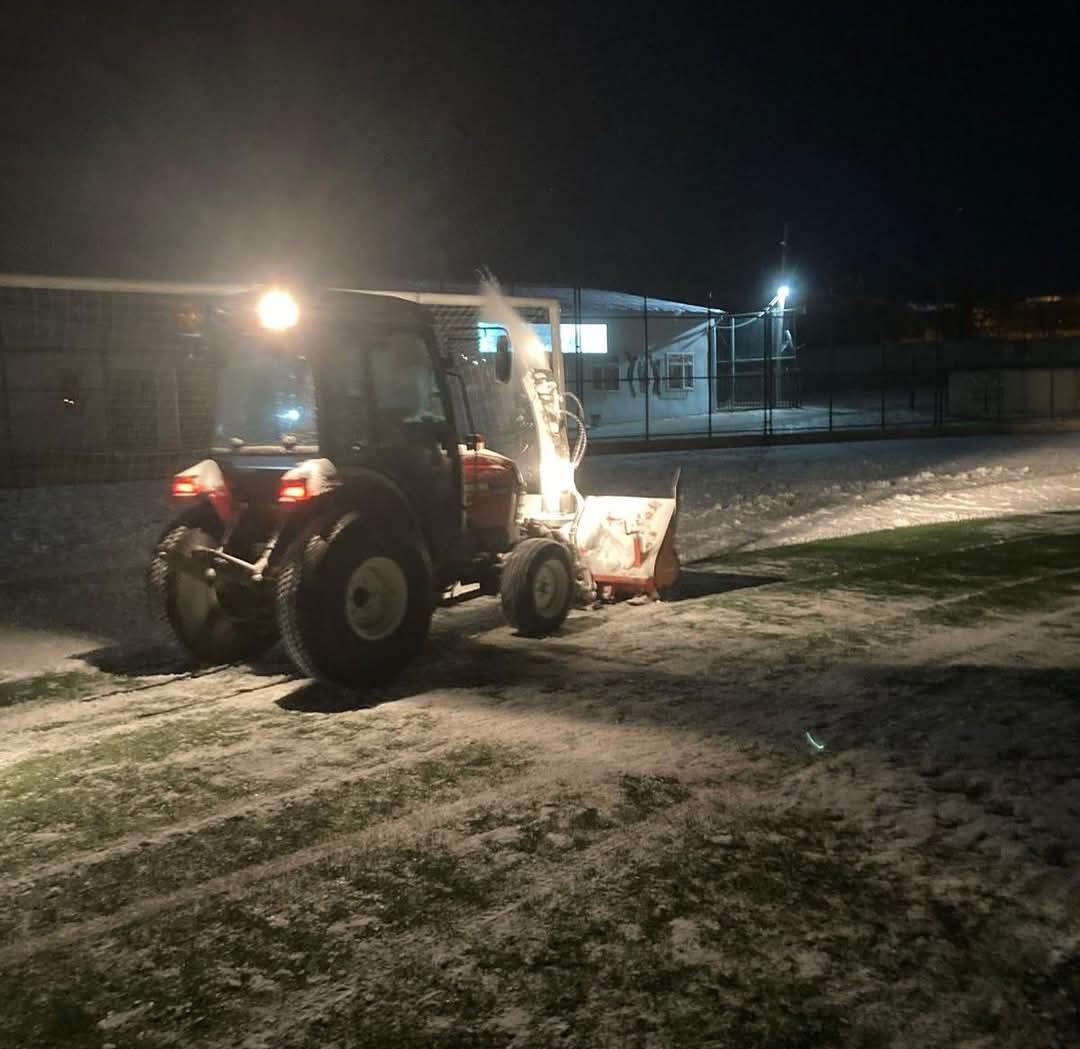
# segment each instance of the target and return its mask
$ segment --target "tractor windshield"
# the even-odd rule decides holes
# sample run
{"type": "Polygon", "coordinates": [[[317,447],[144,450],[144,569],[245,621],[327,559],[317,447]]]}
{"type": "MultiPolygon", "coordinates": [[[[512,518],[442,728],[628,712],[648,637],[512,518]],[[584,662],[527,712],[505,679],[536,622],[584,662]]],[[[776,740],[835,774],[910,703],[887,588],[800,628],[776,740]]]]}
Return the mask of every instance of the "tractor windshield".
{"type": "Polygon", "coordinates": [[[315,389],[310,362],[304,354],[254,340],[238,340],[229,346],[219,378],[213,442],[215,451],[295,451],[299,453],[312,453],[318,450],[318,439],[315,389]]]}

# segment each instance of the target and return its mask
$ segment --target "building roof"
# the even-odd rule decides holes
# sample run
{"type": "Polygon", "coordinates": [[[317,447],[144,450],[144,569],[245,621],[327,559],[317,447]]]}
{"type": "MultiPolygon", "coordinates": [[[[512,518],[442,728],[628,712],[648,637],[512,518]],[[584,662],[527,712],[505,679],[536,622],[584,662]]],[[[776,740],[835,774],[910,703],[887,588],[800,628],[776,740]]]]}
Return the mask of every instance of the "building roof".
{"type": "MultiPolygon", "coordinates": [[[[650,315],[663,314],[672,316],[720,314],[728,312],[719,307],[710,307],[609,290],[532,284],[505,284],[502,289],[507,295],[543,299],[554,299],[560,302],[563,319],[572,321],[577,316],[579,300],[582,320],[640,316],[647,310],[650,315]]],[[[462,282],[414,281],[405,283],[410,290],[425,292],[439,292],[476,294],[479,285],[462,282]]]]}

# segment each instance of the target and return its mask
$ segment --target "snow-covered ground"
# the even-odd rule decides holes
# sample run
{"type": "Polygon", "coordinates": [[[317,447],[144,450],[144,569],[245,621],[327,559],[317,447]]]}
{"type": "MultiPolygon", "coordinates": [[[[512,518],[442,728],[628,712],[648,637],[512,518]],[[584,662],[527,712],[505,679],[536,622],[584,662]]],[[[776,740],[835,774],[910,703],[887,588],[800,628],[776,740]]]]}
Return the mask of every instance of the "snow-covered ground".
{"type": "Polygon", "coordinates": [[[684,561],[710,557],[737,550],[808,541],[894,527],[1080,507],[1080,434],[1051,434],[960,437],[652,453],[588,458],[579,472],[579,486],[585,494],[665,494],[680,469],[679,550],[684,561]]]}
{"type": "Polygon", "coordinates": [[[158,642],[139,594],[146,551],[169,514],[155,484],[5,493],[0,509],[9,554],[0,573],[0,858],[0,985],[13,1007],[0,1012],[0,1044],[53,1047],[74,1025],[86,1044],[315,1045],[611,1045],[1075,1046],[1080,972],[1079,848],[1080,514],[968,526],[920,549],[901,534],[832,549],[741,551],[898,525],[1080,508],[1079,438],[1061,435],[764,448],[595,458],[581,471],[582,490],[660,494],[683,468],[683,558],[722,558],[686,572],[699,590],[673,603],[630,602],[574,613],[556,636],[533,642],[509,631],[493,598],[463,603],[438,614],[425,653],[392,686],[356,697],[295,678],[283,657],[189,674],[158,642]]]}
{"type": "MultiPolygon", "coordinates": [[[[678,547],[685,562],[736,551],[907,525],[1080,507],[1080,434],[1060,433],[779,446],[587,457],[578,475],[583,493],[665,494],[677,469],[682,469],[678,547]]],[[[141,571],[156,538],[173,512],[164,497],[164,482],[128,483],[0,491],[0,618],[0,674],[32,669],[99,644],[160,640],[142,599],[141,571]]]]}
{"type": "MultiPolygon", "coordinates": [[[[760,544],[789,543],[896,526],[1080,506],[1080,434],[1054,434],[975,436],[589,456],[577,474],[583,494],[657,494],[666,492],[677,469],[681,469],[680,548],[691,559],[760,544]]],[[[65,486],[0,491],[0,585],[18,580],[52,578],[140,566],[173,511],[165,499],[166,483],[153,481],[105,485],[65,486]]]]}
{"type": "Polygon", "coordinates": [[[818,432],[831,430],[888,428],[911,427],[931,427],[934,422],[933,390],[919,389],[913,408],[908,393],[889,391],[883,402],[879,394],[843,393],[835,395],[831,407],[826,399],[805,400],[798,408],[774,408],[768,414],[762,409],[727,410],[719,409],[710,413],[670,414],[672,406],[661,401],[650,406],[648,425],[643,403],[637,418],[619,421],[603,421],[589,430],[595,439],[643,438],[647,430],[651,437],[678,436],[700,436],[728,434],[760,434],[766,426],[774,433],[818,432]]]}

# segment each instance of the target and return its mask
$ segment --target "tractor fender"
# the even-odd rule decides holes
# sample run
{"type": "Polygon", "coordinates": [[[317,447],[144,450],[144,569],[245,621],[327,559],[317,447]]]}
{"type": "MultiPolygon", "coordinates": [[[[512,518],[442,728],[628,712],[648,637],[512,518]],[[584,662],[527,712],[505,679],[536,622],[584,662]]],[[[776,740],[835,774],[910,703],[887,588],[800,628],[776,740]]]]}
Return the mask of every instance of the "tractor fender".
{"type": "Polygon", "coordinates": [[[204,459],[175,475],[173,479],[173,494],[171,498],[172,503],[179,507],[187,507],[199,504],[205,507],[210,507],[223,526],[233,517],[232,498],[219,465],[214,459],[204,459]],[[194,486],[192,490],[179,495],[176,488],[177,482],[185,482],[194,486]]]}
{"type": "Polygon", "coordinates": [[[288,483],[293,481],[302,483],[308,496],[315,497],[326,494],[339,485],[340,481],[337,469],[331,461],[325,458],[305,460],[285,472],[280,479],[283,490],[288,483]]]}
{"type": "MultiPolygon", "coordinates": [[[[296,504],[280,534],[276,548],[277,556],[283,556],[291,542],[303,532],[315,528],[328,535],[356,519],[386,520],[387,527],[421,536],[427,543],[427,538],[416,511],[401,487],[395,481],[376,470],[361,468],[350,472],[347,481],[338,475],[335,482],[307,502],[296,504]]],[[[312,463],[326,462],[333,469],[326,460],[313,460],[312,463]]]]}

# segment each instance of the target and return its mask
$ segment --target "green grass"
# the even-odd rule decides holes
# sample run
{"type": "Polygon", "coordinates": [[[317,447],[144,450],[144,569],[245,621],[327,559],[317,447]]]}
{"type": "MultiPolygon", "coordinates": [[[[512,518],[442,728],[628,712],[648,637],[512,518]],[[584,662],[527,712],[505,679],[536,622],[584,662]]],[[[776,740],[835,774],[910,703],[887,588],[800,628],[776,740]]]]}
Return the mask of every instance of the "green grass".
{"type": "MultiPolygon", "coordinates": [[[[765,568],[784,577],[783,587],[808,592],[823,592],[839,586],[877,595],[932,594],[939,599],[969,593],[973,588],[1021,579],[1026,576],[1080,568],[1080,515],[1076,517],[1076,532],[1023,533],[1002,538],[995,521],[973,521],[908,527],[771,549],[763,554],[739,554],[722,560],[725,568],[764,572],[765,568]]],[[[1034,526],[1041,518],[1015,518],[1020,525],[1034,526]]]]}
{"type": "Polygon", "coordinates": [[[110,737],[82,747],[22,760],[0,769],[0,811],[3,815],[0,837],[5,846],[0,853],[0,870],[9,870],[23,862],[36,861],[60,849],[93,847],[140,827],[150,829],[225,800],[247,796],[261,787],[258,778],[230,775],[228,766],[215,764],[214,751],[246,739],[259,722],[258,717],[216,714],[194,717],[110,737]],[[198,754],[200,765],[164,760],[198,754]],[[64,836],[58,841],[51,837],[59,831],[64,836]]]}
{"type": "Polygon", "coordinates": [[[411,746],[420,750],[437,742],[429,739],[417,745],[413,733],[426,727],[430,718],[416,714],[398,722],[379,717],[323,723],[322,749],[307,748],[295,756],[294,739],[308,739],[315,721],[269,712],[224,713],[219,711],[142,728],[55,753],[28,758],[0,769],[0,873],[26,868],[75,849],[99,848],[118,838],[140,832],[147,833],[211,811],[223,804],[284,791],[311,781],[321,768],[348,769],[411,746]],[[281,755],[277,761],[265,753],[281,755]]]}
{"type": "Polygon", "coordinates": [[[0,682],[0,709],[39,700],[66,700],[83,699],[105,691],[132,687],[132,680],[94,671],[81,671],[77,670],[39,675],[0,682]]]}
{"type": "MultiPolygon", "coordinates": [[[[889,1045],[886,1028],[831,998],[836,982],[859,989],[856,1001],[890,1000],[892,1024],[913,1020],[927,1007],[917,980],[932,971],[936,1004],[952,1000],[973,1026],[990,1022],[971,1009],[971,987],[995,988],[995,1028],[1010,1036],[1028,1026],[1032,1038],[1066,1029],[1070,993],[1080,984],[1069,959],[1044,972],[998,945],[994,925],[1017,908],[1009,898],[963,896],[930,901],[891,870],[865,860],[871,845],[859,832],[822,817],[724,816],[722,788],[692,788],[673,776],[617,776],[595,792],[564,786],[541,797],[474,807],[435,834],[342,850],[242,891],[216,894],[110,931],[105,944],[49,949],[0,977],[0,999],[16,1004],[0,1018],[0,1042],[21,1046],[131,1044],[147,1046],[236,1042],[251,1033],[252,1010],[326,989],[323,1009],[298,1014],[299,1028],[277,1032],[274,1045],[348,1044],[350,1038],[381,1046],[503,1046],[514,1037],[498,1020],[510,1010],[528,1017],[529,1030],[516,1044],[539,1048],[566,1039],[575,1046],[655,1044],[793,1047],[889,1045]],[[144,1010],[131,1028],[104,1032],[97,1022],[135,1007],[144,1010]],[[822,969],[802,973],[793,959],[811,942],[822,969]],[[582,836],[573,849],[550,842],[557,834],[582,836]],[[510,914],[493,923],[480,918],[508,907],[510,914]],[[923,906],[923,917],[911,919],[912,904],[923,906]],[[633,830],[651,818],[652,832],[633,830]],[[508,827],[521,834],[491,838],[508,827]],[[519,862],[495,862],[513,852],[519,862]]],[[[472,777],[515,766],[507,754],[473,746],[417,771],[413,781],[468,790],[472,777]]],[[[292,848],[307,842],[280,824],[276,839],[292,848]]],[[[344,798],[327,798],[325,807],[346,811],[344,798]]]]}
{"type": "Polygon", "coordinates": [[[784,580],[767,588],[743,590],[704,598],[705,607],[738,613],[748,621],[740,635],[765,645],[784,639],[785,657],[795,658],[800,649],[856,654],[878,643],[903,643],[923,635],[929,627],[973,627],[996,617],[1052,610],[1080,593],[1080,514],[1056,514],[1009,519],[1010,533],[1003,536],[1000,521],[975,521],[910,527],[734,555],[716,565],[750,575],[777,574],[784,580]],[[842,608],[842,617],[850,612],[851,601],[862,602],[866,623],[833,624],[829,614],[830,604],[842,608]],[[1051,522],[1054,529],[1040,533],[1038,527],[1051,522]],[[1063,528],[1074,520],[1076,531],[1063,528]]]}
{"type": "MultiPolygon", "coordinates": [[[[713,634],[718,675],[701,680],[709,710],[679,709],[692,748],[717,735],[716,763],[693,757],[696,780],[680,766],[675,732],[656,752],[674,754],[665,770],[633,748],[624,771],[539,781],[538,755],[502,740],[445,748],[439,733],[441,713],[394,707],[347,717],[202,714],[17,763],[0,775],[1,855],[26,873],[0,910],[0,943],[24,943],[30,955],[0,975],[0,1045],[55,1046],[235,1044],[269,1029],[274,1046],[367,1044],[394,1047],[729,1045],[779,1049],[826,1046],[885,1047],[903,1030],[914,1044],[1072,1044],[1080,998],[1080,955],[1053,928],[1049,905],[1025,895],[1019,873],[956,829],[1018,836],[1046,776],[1072,774],[1066,753],[1077,694],[1074,669],[1023,664],[890,663],[891,647],[999,617],[1038,628],[1066,648],[1078,628],[1039,619],[1076,598],[1080,569],[1080,516],[915,527],[728,558],[722,570],[783,577],[782,582],[673,604],[673,615],[699,615],[694,645],[713,634]],[[237,751],[288,764],[294,743],[311,755],[269,786],[228,764],[237,751]],[[36,858],[105,845],[123,833],[126,846],[51,876],[33,879],[36,858]],[[380,756],[395,761],[288,800],[274,793],[380,756]],[[819,665],[854,675],[851,695],[802,695],[819,665]],[[184,830],[182,819],[266,789],[243,815],[184,830]],[[826,754],[810,754],[801,738],[800,702],[817,703],[826,754]],[[1039,716],[1052,707],[1065,758],[1049,753],[1039,716]],[[904,840],[905,817],[924,815],[931,824],[917,843],[904,840]],[[81,922],[113,916],[114,924],[81,937],[81,922]],[[880,758],[896,780],[864,781],[880,758]],[[138,1019],[110,1028],[107,1016],[135,1009],[138,1019]],[[748,701],[730,716],[723,700],[737,693],[748,701]],[[870,800],[853,814],[844,805],[862,790],[870,800]],[[768,665],[740,677],[738,660],[768,665]],[[538,775],[505,794],[527,768],[538,775]],[[171,833],[139,843],[138,830],[171,833]],[[71,943],[41,939],[64,929],[71,943]]],[[[543,694],[562,689],[557,718],[574,716],[574,685],[543,651],[525,673],[516,654],[496,653],[478,663],[477,705],[522,702],[505,679],[543,694]]],[[[676,706],[628,668],[603,681],[627,702],[617,711],[581,698],[580,708],[616,727],[646,698],[668,715],[676,706]]],[[[1047,834],[1027,843],[1034,873],[1059,877],[1075,858],[1070,841],[1047,834]]],[[[678,667],[677,644],[663,658],[678,667]]]]}
{"type": "Polygon", "coordinates": [[[192,832],[173,835],[162,842],[114,853],[65,875],[49,877],[48,884],[22,894],[20,911],[0,920],[0,940],[15,929],[24,933],[95,915],[108,914],[147,897],[162,894],[264,863],[303,848],[324,844],[400,814],[419,803],[434,804],[458,796],[468,783],[478,780],[499,781],[524,770],[528,764],[518,752],[478,742],[455,748],[442,754],[378,774],[361,777],[300,798],[289,799],[266,812],[257,812],[211,823],[192,832]]]}

